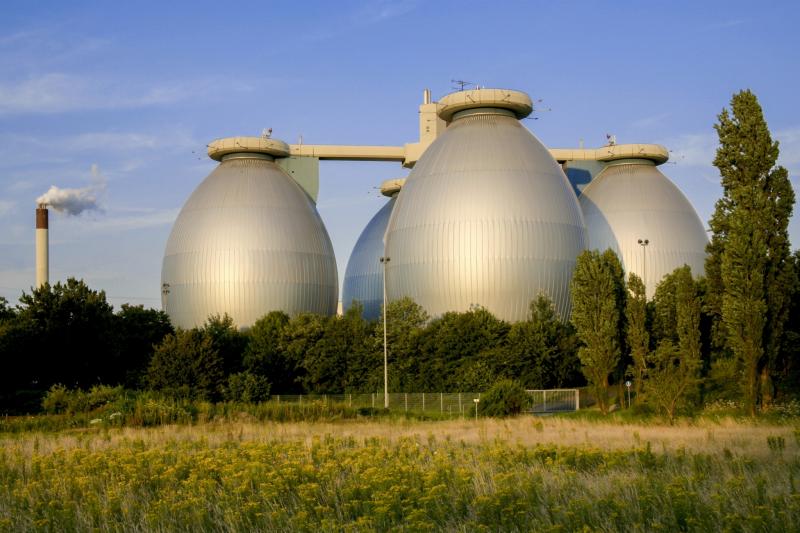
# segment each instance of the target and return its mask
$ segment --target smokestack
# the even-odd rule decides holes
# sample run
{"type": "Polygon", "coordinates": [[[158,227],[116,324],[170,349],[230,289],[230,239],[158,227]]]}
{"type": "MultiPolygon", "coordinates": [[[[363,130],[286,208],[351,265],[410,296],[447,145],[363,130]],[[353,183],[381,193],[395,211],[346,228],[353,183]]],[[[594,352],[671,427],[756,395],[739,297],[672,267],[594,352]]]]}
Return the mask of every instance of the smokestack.
{"type": "Polygon", "coordinates": [[[48,213],[47,204],[39,204],[36,210],[36,288],[40,288],[45,284],[49,282],[49,234],[48,213]]]}

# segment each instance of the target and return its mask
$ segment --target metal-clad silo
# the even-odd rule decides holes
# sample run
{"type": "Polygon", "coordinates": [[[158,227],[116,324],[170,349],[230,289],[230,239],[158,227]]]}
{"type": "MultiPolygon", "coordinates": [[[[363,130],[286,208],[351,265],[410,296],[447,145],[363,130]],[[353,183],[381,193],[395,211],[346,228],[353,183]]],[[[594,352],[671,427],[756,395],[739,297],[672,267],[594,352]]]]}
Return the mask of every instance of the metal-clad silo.
{"type": "Polygon", "coordinates": [[[643,159],[632,159],[613,162],[592,180],[579,198],[587,228],[589,249],[603,250],[610,248],[618,254],[626,272],[634,272],[646,282],[648,296],[652,298],[658,281],[678,267],[688,263],[695,276],[703,274],[707,240],[706,233],[698,216],[686,197],[651,161],[643,159]]]}
{"type": "Polygon", "coordinates": [[[405,179],[394,179],[382,182],[381,190],[384,195],[390,197],[389,201],[377,212],[363,230],[358,239],[349,258],[343,284],[343,306],[345,310],[349,309],[355,300],[363,304],[363,315],[366,320],[373,320],[379,318],[381,314],[381,307],[383,303],[383,266],[379,259],[384,255],[384,236],[393,207],[405,179]]]}
{"type": "Polygon", "coordinates": [[[174,225],[166,246],[162,270],[162,305],[176,326],[187,328],[200,325],[212,314],[229,313],[238,327],[247,327],[271,310],[281,310],[291,315],[303,312],[331,314],[336,312],[338,284],[335,258],[329,237],[314,203],[298,184],[274,162],[273,158],[288,155],[288,145],[273,139],[240,137],[216,141],[209,146],[209,155],[221,162],[192,194],[183,207],[174,225]]]}
{"type": "Polygon", "coordinates": [[[410,174],[393,210],[387,233],[387,289],[389,300],[409,296],[434,316],[451,310],[464,311],[475,305],[482,305],[501,319],[518,321],[527,319],[530,301],[543,292],[552,299],[559,314],[566,319],[570,309],[569,287],[577,255],[585,248],[585,230],[582,214],[575,195],[562,170],[544,146],[518,121],[532,111],[531,99],[524,93],[509,90],[481,89],[454,93],[440,100],[440,116],[451,124],[423,154],[410,174]]]}

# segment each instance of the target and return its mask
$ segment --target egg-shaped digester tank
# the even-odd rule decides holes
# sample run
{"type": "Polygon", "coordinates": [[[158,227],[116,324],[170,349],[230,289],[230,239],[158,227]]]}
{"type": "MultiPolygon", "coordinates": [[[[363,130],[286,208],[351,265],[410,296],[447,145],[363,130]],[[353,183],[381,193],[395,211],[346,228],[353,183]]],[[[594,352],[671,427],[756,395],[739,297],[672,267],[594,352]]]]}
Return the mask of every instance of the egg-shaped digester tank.
{"type": "Polygon", "coordinates": [[[368,320],[378,319],[381,315],[381,307],[383,303],[383,265],[379,260],[384,254],[384,237],[392,210],[405,179],[385,180],[381,186],[381,193],[391,198],[372,218],[361,233],[354,247],[347,264],[343,285],[342,299],[345,312],[357,301],[363,306],[362,316],[368,320]]]}
{"type": "Polygon", "coordinates": [[[579,199],[587,228],[589,249],[604,250],[610,248],[617,253],[626,272],[634,272],[645,282],[648,298],[653,296],[657,285],[665,275],[686,264],[690,266],[694,276],[704,273],[705,249],[708,241],[704,227],[691,204],[679,189],[651,161],[643,159],[631,159],[614,162],[596,176],[583,191],[579,199]]]}
{"type": "Polygon", "coordinates": [[[221,162],[191,195],[180,212],[167,242],[162,269],[162,306],[177,327],[189,328],[203,324],[211,314],[229,314],[238,327],[248,327],[269,311],[280,310],[292,315],[308,312],[330,315],[336,312],[338,284],[335,258],[329,237],[313,201],[295,181],[274,162],[274,157],[288,154],[288,146],[277,140],[244,137],[228,144],[225,139],[210,144],[209,155],[221,162]]]}
{"type": "Polygon", "coordinates": [[[577,256],[585,247],[584,222],[576,197],[561,168],[538,139],[518,121],[532,111],[531,99],[522,92],[490,89],[455,92],[440,100],[440,116],[451,124],[425,151],[410,174],[393,210],[387,233],[386,252],[390,260],[387,269],[387,293],[390,301],[409,296],[434,316],[450,311],[465,311],[474,305],[483,306],[498,317],[510,321],[523,321],[529,316],[529,304],[541,293],[548,295],[560,316],[567,319],[570,311],[570,283],[577,256]]]}

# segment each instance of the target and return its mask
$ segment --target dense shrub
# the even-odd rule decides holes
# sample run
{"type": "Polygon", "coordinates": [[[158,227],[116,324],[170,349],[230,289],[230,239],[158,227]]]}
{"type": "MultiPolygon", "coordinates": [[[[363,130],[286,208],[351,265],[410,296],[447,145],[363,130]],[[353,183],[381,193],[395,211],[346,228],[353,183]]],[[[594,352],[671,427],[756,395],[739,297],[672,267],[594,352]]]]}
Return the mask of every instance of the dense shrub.
{"type": "Polygon", "coordinates": [[[47,392],[42,400],[42,409],[49,414],[66,414],[89,413],[101,410],[122,410],[126,394],[122,386],[112,387],[101,385],[92,386],[87,392],[81,389],[67,389],[63,384],[54,384],[47,392]]]}
{"type": "Polygon", "coordinates": [[[265,377],[247,372],[240,372],[229,376],[225,394],[226,400],[235,402],[256,403],[268,400],[270,395],[270,383],[265,377]]]}
{"type": "Polygon", "coordinates": [[[45,412],[49,414],[66,413],[71,399],[72,391],[70,391],[62,384],[53,384],[42,400],[42,407],[45,412]]]}
{"type": "Polygon", "coordinates": [[[487,416],[499,417],[516,415],[522,412],[527,406],[529,401],[529,397],[525,390],[518,382],[506,379],[496,382],[481,398],[479,405],[479,411],[482,415],[487,416]]]}

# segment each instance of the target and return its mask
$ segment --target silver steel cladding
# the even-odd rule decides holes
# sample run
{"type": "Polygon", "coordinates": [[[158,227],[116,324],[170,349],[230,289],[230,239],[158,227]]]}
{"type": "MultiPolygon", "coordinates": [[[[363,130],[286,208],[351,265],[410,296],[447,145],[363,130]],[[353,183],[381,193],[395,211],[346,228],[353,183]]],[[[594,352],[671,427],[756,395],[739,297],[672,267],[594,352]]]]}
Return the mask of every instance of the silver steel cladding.
{"type": "Polygon", "coordinates": [[[703,274],[707,240],[704,227],[694,209],[683,194],[651,161],[637,159],[615,162],[598,174],[584,190],[579,199],[587,226],[590,249],[604,250],[610,248],[618,254],[626,273],[634,272],[646,282],[648,297],[653,297],[656,285],[663,277],[684,264],[690,265],[694,277],[703,274]]]}
{"type": "Polygon", "coordinates": [[[348,262],[343,283],[343,307],[346,312],[351,306],[355,299],[363,305],[363,317],[369,320],[374,320],[380,318],[383,301],[383,265],[379,262],[384,253],[384,244],[383,239],[391,213],[396,201],[396,195],[384,205],[369,222],[357,240],[348,262]]]}
{"type": "Polygon", "coordinates": [[[176,326],[186,328],[202,325],[210,314],[228,313],[238,327],[247,327],[270,311],[281,310],[291,315],[308,312],[330,315],[336,313],[338,280],[335,258],[329,237],[313,202],[300,186],[266,154],[249,153],[226,155],[220,164],[195,190],[182,208],[167,242],[162,269],[162,305],[176,326]]]}
{"type": "Polygon", "coordinates": [[[465,311],[476,305],[483,306],[500,318],[510,321],[526,320],[530,302],[542,292],[551,298],[559,315],[568,318],[570,310],[569,287],[577,256],[585,247],[585,230],[583,218],[577,199],[561,168],[537,138],[521,125],[512,111],[495,108],[476,108],[456,113],[451,124],[420,157],[399,195],[387,230],[386,255],[391,258],[387,270],[387,292],[390,301],[409,296],[434,316],[450,311],[465,311]]]}

